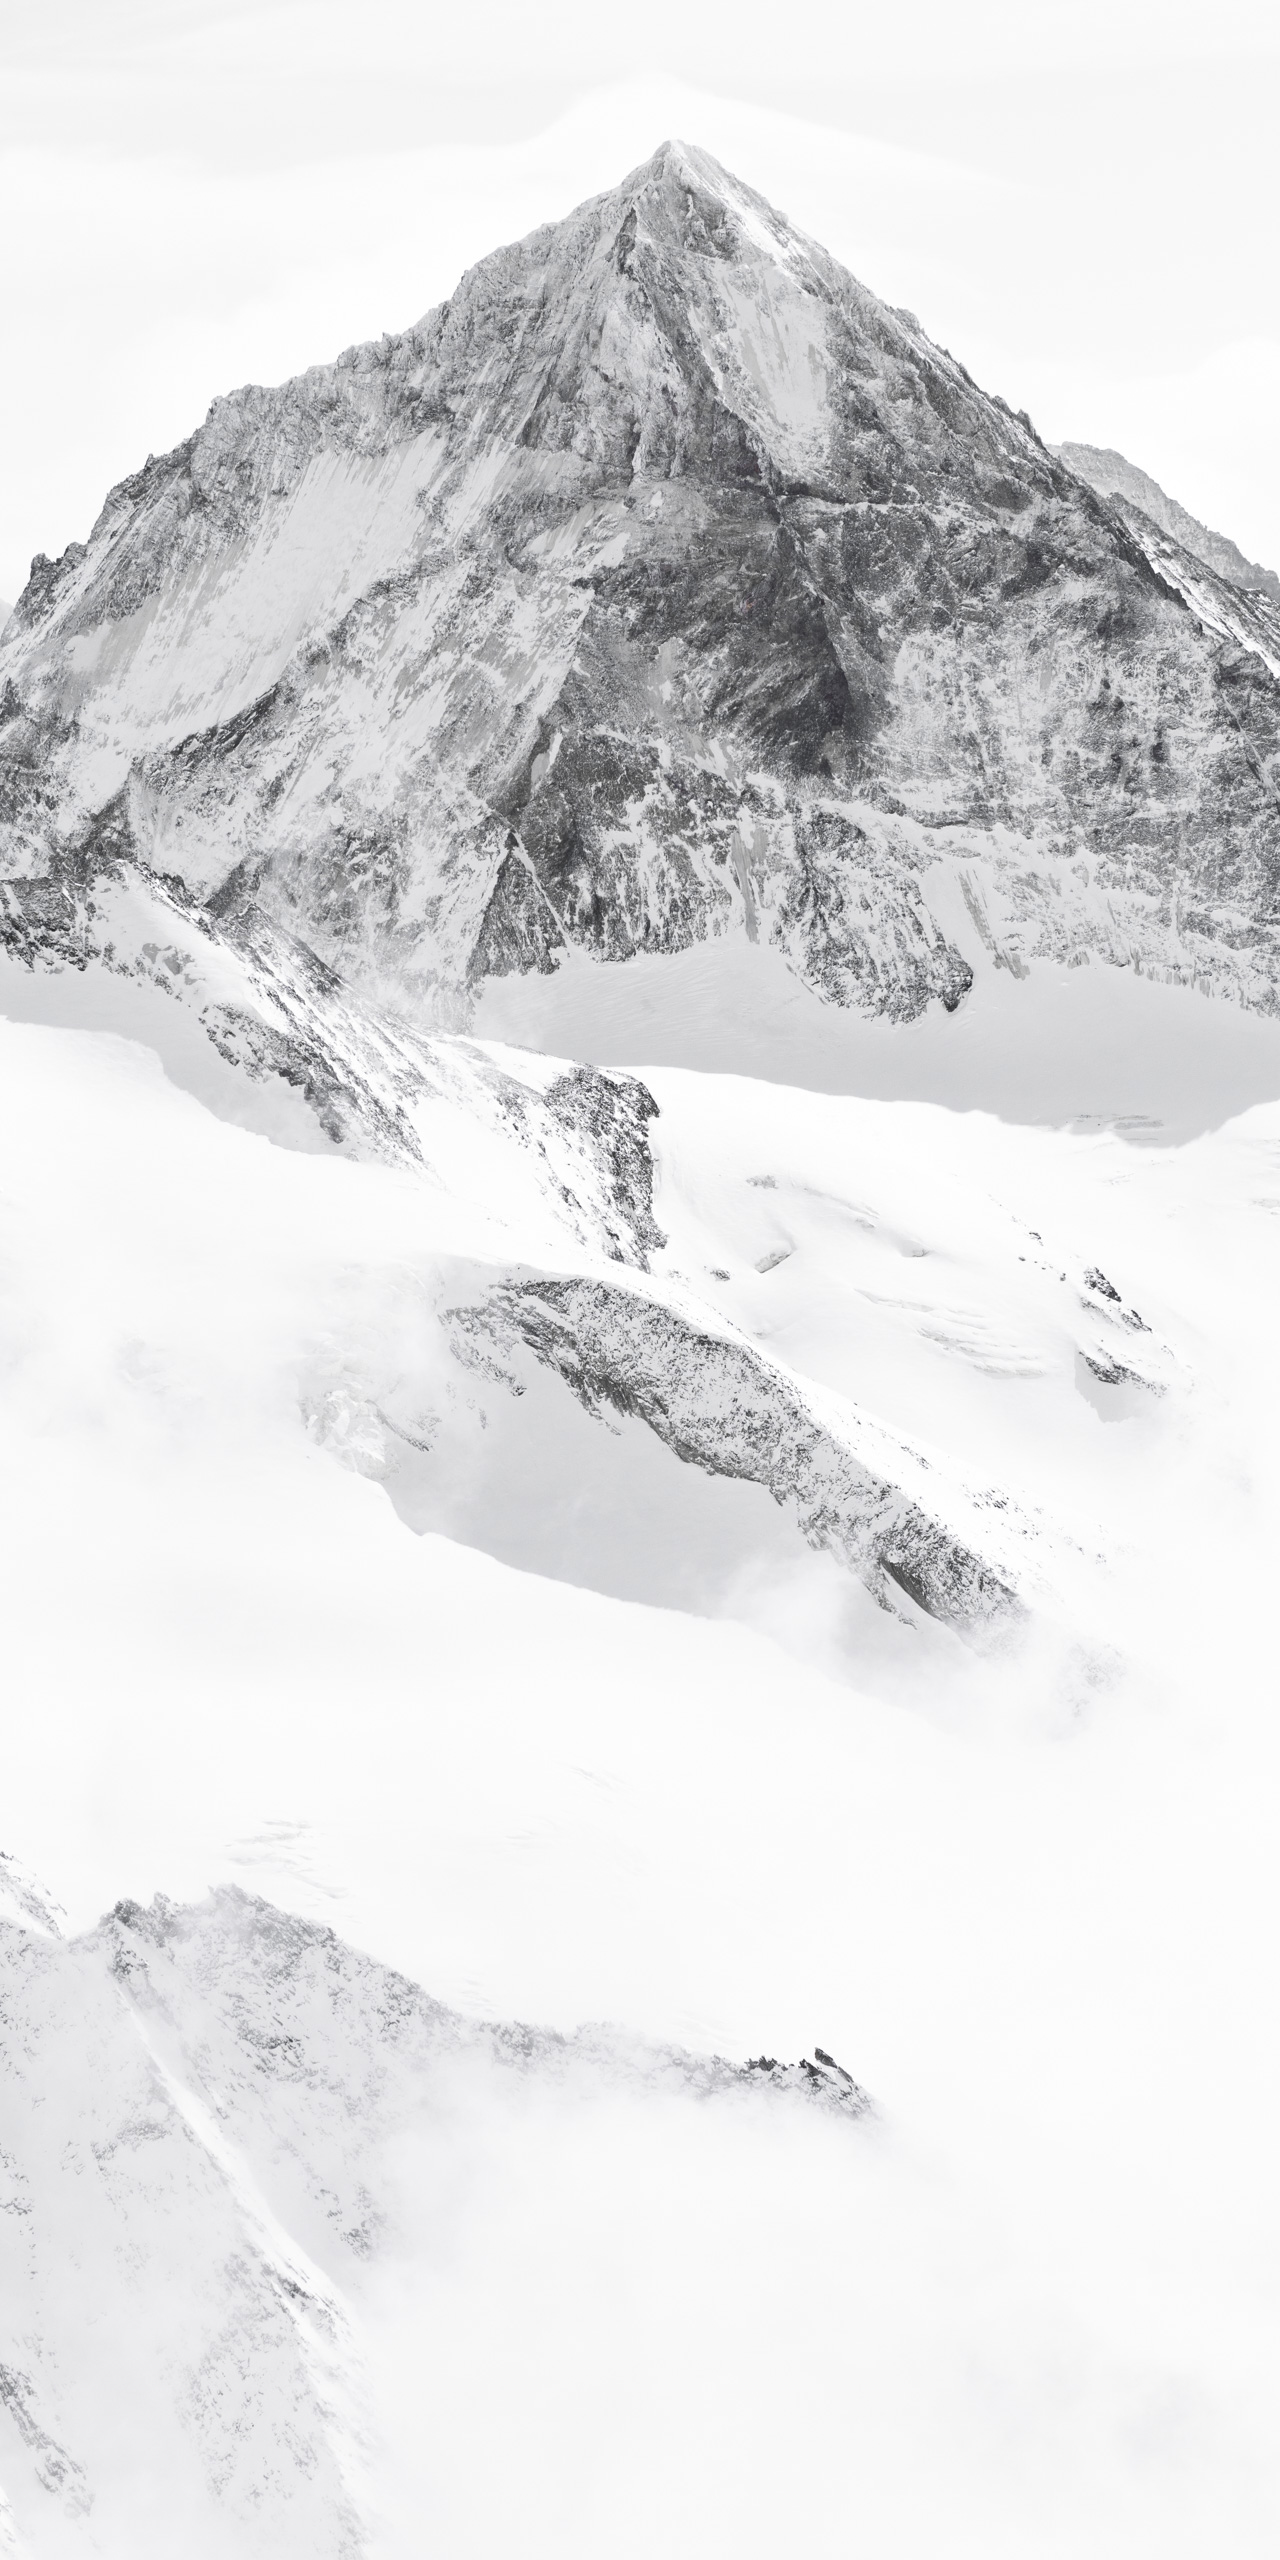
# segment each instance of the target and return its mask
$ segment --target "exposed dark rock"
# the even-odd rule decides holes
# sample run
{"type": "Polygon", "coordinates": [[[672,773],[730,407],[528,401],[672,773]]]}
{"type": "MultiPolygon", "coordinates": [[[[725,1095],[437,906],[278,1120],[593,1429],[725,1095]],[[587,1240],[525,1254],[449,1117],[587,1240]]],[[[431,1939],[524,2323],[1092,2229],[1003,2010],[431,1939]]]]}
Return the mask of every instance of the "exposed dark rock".
{"type": "Polygon", "coordinates": [[[819,2047],[815,2047],[814,2059],[802,2058],[797,2064],[783,2064],[775,2058],[762,2055],[751,2060],[746,2067],[750,2073],[763,2076],[772,2086],[797,2086],[822,2101],[855,2116],[872,2112],[872,2101],[847,2071],[819,2047]]]}
{"type": "Polygon", "coordinates": [[[583,1135],[604,1169],[606,1189],[625,1223],[630,1252],[615,1248],[610,1258],[635,1261],[647,1269],[647,1254],[663,1249],[666,1240],[653,1219],[653,1162],[647,1133],[648,1123],[658,1116],[658,1106],[641,1081],[577,1065],[546,1088],[545,1103],[562,1125],[583,1135]]]}
{"type": "Polygon", "coordinates": [[[560,1375],[589,1411],[605,1408],[640,1418],[685,1462],[760,1484],[793,1513],[809,1544],[836,1554],[885,1603],[896,1588],[934,1618],[967,1630],[1017,1621],[1023,1606],[1002,1574],[899,1483],[873,1469],[813,1413],[796,1383],[744,1338],[712,1331],[653,1298],[586,1278],[541,1278],[504,1284],[481,1306],[454,1308],[449,1319],[456,1334],[496,1345],[517,1338],[560,1375]]]}

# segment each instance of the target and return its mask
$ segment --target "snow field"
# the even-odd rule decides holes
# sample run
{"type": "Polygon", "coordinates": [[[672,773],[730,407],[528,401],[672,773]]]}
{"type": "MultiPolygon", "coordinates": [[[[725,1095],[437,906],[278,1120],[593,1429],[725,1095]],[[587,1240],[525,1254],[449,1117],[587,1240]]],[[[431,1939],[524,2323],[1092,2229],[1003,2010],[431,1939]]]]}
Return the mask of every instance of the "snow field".
{"type": "MultiPolygon", "coordinates": [[[[887,2552],[1262,2553],[1275,2537],[1267,2391],[1274,2339],[1276,2068],[1265,2019],[1276,1918],[1268,1591],[1276,1523],[1274,1295],[1280,1124],[1268,1108],[1180,1150],[658,1072],[658,1201],[670,1264],[805,1374],[856,1392],[933,1454],[1034,1496],[1074,1641],[1049,1612],[1021,1647],[987,1660],[941,1631],[815,1612],[819,1559],[696,1610],[647,1607],[504,1565],[476,1544],[410,1534],[381,1484],[306,1427],[318,1399],[421,1357],[432,1257],[496,1250],[477,1154],[469,1201],[437,1179],[295,1151],[215,1118],[121,1039],[6,1024],[4,1128],[8,1730],[4,1840],[85,1929],[122,1894],[192,1901],[225,1879],[325,1925],[466,2012],[572,2028],[589,2018],[705,2052],[834,2051],[877,2100],[865,2128],[754,2102],[726,2109],[623,2085],[516,2086],[461,2063],[369,2169],[393,2236],[366,2266],[333,2268],[349,2320],[369,2548],[487,2553],[513,2534],[547,2552],[754,2549],[825,2527],[887,2552]],[[1131,1300],[1171,1355],[1165,1393],[1107,1423],[1075,1384],[1065,1240],[1131,1300]],[[964,1306],[1038,1358],[1039,1374],[978,1359],[955,1321],[964,1306]],[[1038,1228],[1052,1271],[1017,1263],[1011,1224],[1038,1228]],[[787,1218],[791,1256],[762,1275],[763,1224],[787,1218]],[[953,1310],[950,1342],[927,1332],[937,1297],[953,1310]]],[[[173,2462],[198,2550],[258,2547],[192,2484],[169,2424],[78,2520],[11,2468],[18,2526],[33,2551],[168,2550],[175,2510],[145,2462],[173,2462]]],[[[77,2356],[75,2276],[59,2266],[44,2303],[66,2382],[77,2356]]],[[[272,2510],[267,2548],[316,2548],[303,2508],[272,2510]]],[[[551,1241],[528,1206],[530,1254],[551,1241]]]]}

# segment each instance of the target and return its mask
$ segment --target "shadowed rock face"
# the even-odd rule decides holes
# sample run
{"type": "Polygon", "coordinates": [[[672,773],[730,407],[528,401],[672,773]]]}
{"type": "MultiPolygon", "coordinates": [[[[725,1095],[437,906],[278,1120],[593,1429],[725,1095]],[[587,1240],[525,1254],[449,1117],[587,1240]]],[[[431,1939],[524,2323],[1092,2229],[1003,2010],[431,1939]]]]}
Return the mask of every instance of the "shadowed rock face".
{"type": "Polygon", "coordinates": [[[1168,544],[1160,557],[966,370],[698,151],[670,144],[617,190],[482,262],[420,326],[272,390],[250,388],[216,404],[198,435],[112,492],[88,545],[35,565],[1,656],[0,809],[7,872],[34,876],[114,798],[138,855],[202,896],[248,897],[362,978],[447,1009],[488,974],[551,968],[568,945],[612,961],[737,929],[772,940],[820,994],[901,1019],[961,999],[970,974],[941,923],[957,880],[998,957],[1106,958],[1276,1009],[1280,620],[1168,544]]]}

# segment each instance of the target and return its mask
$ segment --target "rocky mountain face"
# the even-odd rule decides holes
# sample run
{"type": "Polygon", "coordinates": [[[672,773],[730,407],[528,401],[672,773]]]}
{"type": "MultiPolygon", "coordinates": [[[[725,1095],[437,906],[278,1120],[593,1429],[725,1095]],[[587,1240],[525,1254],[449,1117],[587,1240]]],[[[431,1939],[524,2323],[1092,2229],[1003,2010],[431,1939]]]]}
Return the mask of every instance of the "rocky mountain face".
{"type": "Polygon", "coordinates": [[[1280,605],[1280,574],[1248,560],[1233,541],[1203,525],[1151,477],[1114,449],[1069,442],[1056,446],[1056,453],[1101,496],[1116,501],[1128,520],[1135,511],[1228,583],[1248,593],[1262,593],[1280,605]]]}
{"type": "Polygon", "coordinates": [[[823,997],[902,1020],[963,999],[971,972],[944,927],[958,888],[986,943],[1016,973],[1039,957],[1110,960],[1275,1009],[1280,922],[1280,621],[1164,534],[1148,539],[955,361],[700,152],[670,143],[619,188],[481,263],[419,326],[271,389],[221,399],[194,437],[113,490],[87,543],[35,564],[0,651],[0,817],[9,909],[25,917],[110,850],[176,882],[214,917],[260,915],[406,1011],[456,1023],[487,975],[553,968],[570,948],[607,963],[736,932],[770,941],[823,997]]]}

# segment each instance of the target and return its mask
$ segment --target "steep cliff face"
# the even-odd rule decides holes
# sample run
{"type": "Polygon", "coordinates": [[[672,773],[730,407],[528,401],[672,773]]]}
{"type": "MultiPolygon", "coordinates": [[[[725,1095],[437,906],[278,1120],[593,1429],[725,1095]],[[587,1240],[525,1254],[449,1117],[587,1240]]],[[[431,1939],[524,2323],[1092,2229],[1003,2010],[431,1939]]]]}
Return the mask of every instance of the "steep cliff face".
{"type": "Polygon", "coordinates": [[[285,384],[218,401],[199,434],[113,491],[87,545],[35,566],[1,651],[4,860],[10,876],[47,874],[52,854],[88,842],[103,811],[147,863],[209,899],[252,900],[360,978],[454,1018],[485,975],[552,967],[569,946],[610,961],[739,930],[772,941],[822,995],[902,1019],[963,997],[970,973],[941,923],[956,876],[991,945],[1018,970],[1037,954],[1128,962],[1275,1009],[1278,954],[1280,684],[1265,632],[1230,628],[1004,405],[701,152],[669,144],[620,188],[480,264],[420,326],[285,384]]]}

